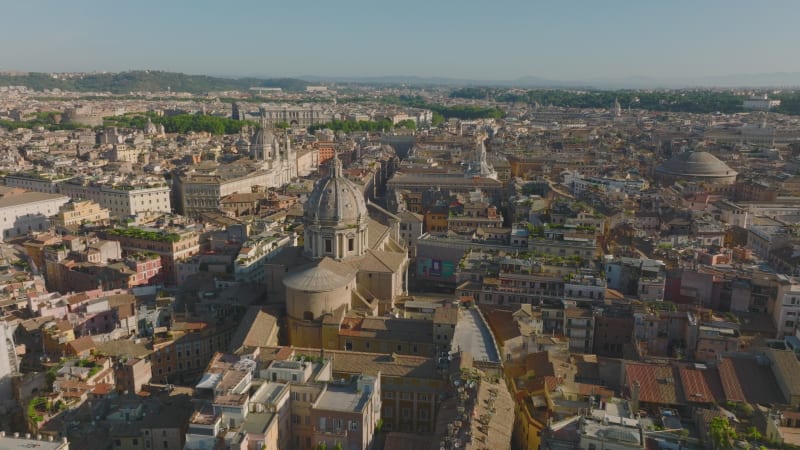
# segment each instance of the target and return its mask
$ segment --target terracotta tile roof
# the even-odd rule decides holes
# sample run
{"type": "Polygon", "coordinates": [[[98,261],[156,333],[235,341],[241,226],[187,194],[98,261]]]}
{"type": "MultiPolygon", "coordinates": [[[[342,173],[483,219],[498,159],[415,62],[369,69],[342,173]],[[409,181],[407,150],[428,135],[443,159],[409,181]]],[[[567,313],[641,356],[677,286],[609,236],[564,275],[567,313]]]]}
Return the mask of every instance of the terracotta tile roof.
{"type": "Polygon", "coordinates": [[[113,391],[113,385],[106,383],[99,383],[93,387],[91,391],[92,394],[97,395],[106,395],[113,391]]]}
{"type": "Polygon", "coordinates": [[[599,385],[586,383],[576,383],[578,389],[578,393],[582,395],[599,395],[604,398],[610,398],[614,396],[614,391],[605,387],[599,385]]]}
{"type": "MultiPolygon", "coordinates": [[[[393,377],[406,377],[441,380],[441,376],[437,370],[436,361],[432,358],[418,356],[402,355],[395,354],[389,355],[373,353],[332,350],[325,349],[324,356],[331,359],[333,363],[333,369],[334,373],[351,374],[362,374],[375,375],[379,370],[382,376],[393,377]]],[[[295,352],[306,355],[321,356],[321,349],[301,348],[292,348],[295,352]]],[[[261,350],[270,351],[270,347],[261,350]]]]}
{"type": "Polygon", "coordinates": [[[72,354],[78,355],[85,352],[93,350],[97,347],[96,346],[91,336],[84,336],[69,342],[67,346],[72,354]]]}
{"type": "Polygon", "coordinates": [[[555,376],[545,376],[544,379],[545,386],[547,390],[552,392],[553,391],[560,385],[562,380],[559,378],[555,376]]]}
{"type": "Polygon", "coordinates": [[[513,312],[509,310],[504,310],[492,308],[481,308],[482,311],[495,337],[499,342],[501,344],[509,340],[521,335],[519,327],[513,316],[513,312]]]}
{"type": "Polygon", "coordinates": [[[79,293],[68,297],[67,301],[71,305],[75,305],[83,302],[89,299],[89,297],[84,293],[79,293]]]}
{"type": "Polygon", "coordinates": [[[238,350],[242,347],[258,347],[277,344],[277,319],[260,306],[251,306],[247,310],[231,340],[230,348],[234,351],[238,350]]]}
{"type": "Polygon", "coordinates": [[[719,376],[721,381],[724,394],[727,401],[742,402],[746,400],[738,379],[735,369],[732,362],[729,358],[723,358],[718,367],[719,376]]]}
{"type": "Polygon", "coordinates": [[[638,381],[639,385],[639,398],[641,402],[668,405],[676,405],[680,403],[678,389],[675,378],[675,374],[671,366],[633,363],[630,363],[625,366],[625,381],[628,391],[632,392],[633,382],[638,381]]]}
{"type": "Polygon", "coordinates": [[[715,400],[719,403],[724,403],[726,400],[724,391],[721,380],[720,375],[718,368],[714,367],[702,371],[706,384],[710,390],[715,400]]]}
{"type": "Polygon", "coordinates": [[[553,365],[549,358],[549,353],[545,351],[543,352],[532,353],[525,356],[525,365],[527,372],[532,372],[535,377],[555,376],[555,371],[553,365]]]}
{"type": "Polygon", "coordinates": [[[700,370],[692,368],[684,367],[679,369],[680,378],[684,393],[686,402],[691,403],[713,403],[715,399],[712,392],[706,382],[704,375],[705,370],[700,370]]]}

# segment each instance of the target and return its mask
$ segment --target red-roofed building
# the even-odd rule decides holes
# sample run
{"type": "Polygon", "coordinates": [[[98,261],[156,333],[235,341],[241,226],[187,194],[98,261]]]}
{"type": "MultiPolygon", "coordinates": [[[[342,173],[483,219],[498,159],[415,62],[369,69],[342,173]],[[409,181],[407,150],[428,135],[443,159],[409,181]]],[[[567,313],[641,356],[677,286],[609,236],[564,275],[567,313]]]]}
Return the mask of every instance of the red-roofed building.
{"type": "Polygon", "coordinates": [[[91,336],[83,336],[67,343],[65,351],[68,355],[76,356],[80,358],[86,358],[90,356],[92,351],[95,349],[95,344],[91,336]]]}
{"type": "Polygon", "coordinates": [[[684,367],[679,369],[680,378],[686,402],[690,403],[711,404],[716,400],[711,390],[707,384],[704,373],[706,371],[694,368],[684,367]]]}
{"type": "Polygon", "coordinates": [[[681,405],[682,401],[677,382],[674,368],[667,365],[660,365],[636,363],[626,363],[625,368],[625,386],[636,404],[638,395],[638,403],[657,407],[681,405]]]}
{"type": "Polygon", "coordinates": [[[746,399],[733,365],[732,361],[728,358],[723,358],[718,365],[718,370],[724,394],[727,401],[740,402],[746,401],[746,399]]]}

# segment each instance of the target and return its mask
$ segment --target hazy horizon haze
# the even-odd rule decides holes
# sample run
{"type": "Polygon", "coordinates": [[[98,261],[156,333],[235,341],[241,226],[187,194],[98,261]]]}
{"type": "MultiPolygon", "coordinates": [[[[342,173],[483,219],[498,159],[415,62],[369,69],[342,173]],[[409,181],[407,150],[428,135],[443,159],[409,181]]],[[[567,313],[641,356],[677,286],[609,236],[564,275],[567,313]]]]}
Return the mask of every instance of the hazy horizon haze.
{"type": "Polygon", "coordinates": [[[71,3],[48,1],[6,4],[4,18],[0,20],[0,39],[12,44],[0,46],[0,69],[47,72],[118,71],[148,69],[223,76],[294,77],[313,75],[323,77],[376,77],[393,75],[481,80],[510,80],[530,76],[556,80],[600,80],[644,77],[655,80],[697,80],[734,75],[800,73],[800,60],[794,56],[800,37],[800,4],[787,0],[772,1],[763,5],[739,0],[694,2],[683,0],[667,2],[610,1],[585,3],[502,1],[492,2],[425,2],[413,0],[388,4],[360,0],[278,3],[243,0],[234,4],[206,1],[192,1],[108,3],[93,0],[71,3]]]}

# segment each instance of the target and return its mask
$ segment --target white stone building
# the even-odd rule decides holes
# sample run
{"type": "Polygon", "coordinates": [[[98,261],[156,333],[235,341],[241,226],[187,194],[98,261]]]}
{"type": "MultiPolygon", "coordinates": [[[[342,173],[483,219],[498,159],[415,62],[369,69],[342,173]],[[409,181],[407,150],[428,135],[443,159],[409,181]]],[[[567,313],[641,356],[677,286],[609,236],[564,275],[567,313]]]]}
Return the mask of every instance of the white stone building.
{"type": "Polygon", "coordinates": [[[27,191],[17,188],[0,187],[0,241],[22,235],[34,231],[42,231],[51,227],[49,218],[58,213],[60,207],[70,201],[69,197],[61,195],[27,191]]]}
{"type": "Polygon", "coordinates": [[[60,192],[74,199],[85,199],[92,200],[108,210],[113,217],[122,217],[131,216],[146,212],[172,212],[170,187],[165,183],[155,183],[128,185],[92,184],[84,184],[76,182],[68,182],[60,185],[60,192]]]}

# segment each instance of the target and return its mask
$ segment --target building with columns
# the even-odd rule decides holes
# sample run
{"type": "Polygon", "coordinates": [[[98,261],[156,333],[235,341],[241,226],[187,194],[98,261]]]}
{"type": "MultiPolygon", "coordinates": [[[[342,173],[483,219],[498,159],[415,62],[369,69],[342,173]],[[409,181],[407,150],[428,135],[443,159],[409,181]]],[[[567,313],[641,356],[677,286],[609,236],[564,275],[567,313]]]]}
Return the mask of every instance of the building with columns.
{"type": "Polygon", "coordinates": [[[407,293],[407,275],[408,263],[407,248],[399,242],[399,220],[393,220],[382,211],[385,224],[369,216],[368,206],[360,189],[344,176],[341,162],[335,157],[330,164],[329,175],[318,182],[304,205],[304,237],[302,246],[288,248],[267,264],[266,281],[270,295],[282,297],[286,301],[288,330],[291,345],[336,349],[342,345],[338,336],[347,329],[350,317],[381,317],[395,308],[395,301],[407,293]]]}

